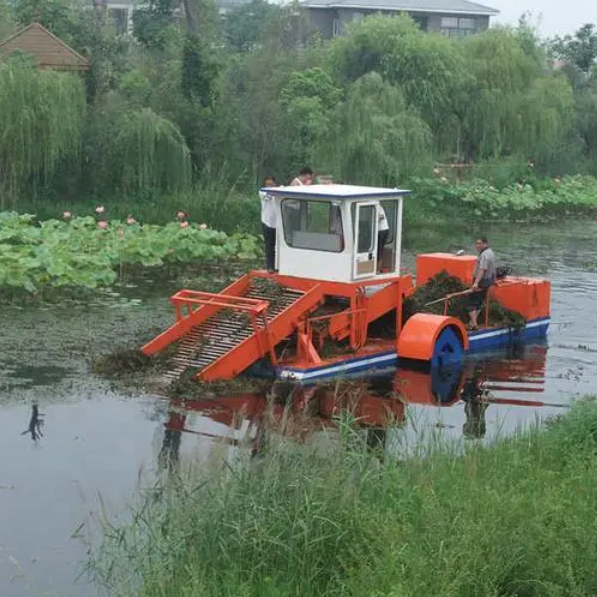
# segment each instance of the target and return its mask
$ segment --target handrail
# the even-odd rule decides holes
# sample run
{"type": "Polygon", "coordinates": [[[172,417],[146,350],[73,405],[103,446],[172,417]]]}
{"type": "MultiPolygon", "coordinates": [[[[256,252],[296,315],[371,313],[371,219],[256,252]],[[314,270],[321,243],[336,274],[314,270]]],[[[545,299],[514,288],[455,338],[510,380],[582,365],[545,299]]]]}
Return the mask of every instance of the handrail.
{"type": "Polygon", "coordinates": [[[171,297],[170,302],[176,307],[176,315],[177,321],[182,320],[182,306],[186,305],[190,316],[193,305],[204,306],[210,306],[220,308],[226,308],[246,312],[250,315],[259,315],[265,312],[269,305],[269,301],[251,298],[235,295],[227,295],[216,293],[186,290],[182,290],[171,297]]]}

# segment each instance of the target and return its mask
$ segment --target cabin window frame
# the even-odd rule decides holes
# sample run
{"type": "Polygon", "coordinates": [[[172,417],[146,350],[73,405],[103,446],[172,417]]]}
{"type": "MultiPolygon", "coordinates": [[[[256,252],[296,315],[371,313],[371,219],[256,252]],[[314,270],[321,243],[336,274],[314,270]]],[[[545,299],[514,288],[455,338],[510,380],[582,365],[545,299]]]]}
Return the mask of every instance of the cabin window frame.
{"type": "Polygon", "coordinates": [[[326,200],[304,199],[298,200],[291,198],[283,198],[280,207],[284,240],[287,246],[293,249],[332,253],[342,253],[345,249],[345,236],[342,205],[337,202],[326,200]],[[338,249],[326,248],[322,245],[311,246],[308,242],[297,243],[293,235],[297,232],[309,235],[316,235],[339,238],[338,249]],[[339,225],[339,232],[321,232],[317,228],[321,228],[321,218],[314,220],[316,214],[310,213],[309,204],[328,206],[328,221],[327,228],[331,231],[333,225],[339,225]],[[337,220],[332,223],[332,216],[334,207],[337,211],[337,220]],[[299,227],[292,227],[292,221],[294,217],[294,222],[299,222],[299,227]],[[290,206],[293,202],[299,206],[298,210],[290,206]],[[289,210],[297,212],[293,214],[289,210]],[[316,222],[320,225],[315,226],[316,222]]]}

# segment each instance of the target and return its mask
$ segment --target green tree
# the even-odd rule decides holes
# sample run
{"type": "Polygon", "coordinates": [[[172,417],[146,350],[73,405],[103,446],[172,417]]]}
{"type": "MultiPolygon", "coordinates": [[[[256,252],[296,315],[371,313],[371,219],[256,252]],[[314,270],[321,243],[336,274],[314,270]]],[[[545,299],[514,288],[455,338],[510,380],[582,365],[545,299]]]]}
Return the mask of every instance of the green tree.
{"type": "Polygon", "coordinates": [[[75,24],[73,20],[73,11],[75,4],[69,0],[14,0],[12,7],[12,11],[19,26],[24,27],[34,22],[39,23],[64,41],[70,43],[75,24]]]}
{"type": "Polygon", "coordinates": [[[316,156],[316,147],[320,139],[327,134],[330,122],[331,111],[336,105],[342,96],[342,91],[337,87],[329,74],[320,67],[316,67],[307,70],[292,73],[286,85],[281,91],[281,103],[286,125],[285,129],[289,144],[289,158],[291,170],[296,170],[306,163],[313,163],[316,156]]]}
{"type": "Polygon", "coordinates": [[[416,107],[437,137],[448,136],[445,132],[447,126],[451,133],[453,126],[452,120],[456,105],[461,101],[461,90],[469,78],[465,68],[460,45],[442,36],[425,33],[407,16],[387,17],[369,17],[349,28],[348,35],[337,39],[330,44],[329,59],[332,68],[343,82],[351,82],[371,71],[379,72],[385,80],[400,87],[408,104],[416,107]]]}
{"type": "Polygon", "coordinates": [[[587,88],[576,94],[575,101],[575,129],[582,142],[585,155],[597,166],[597,90],[592,88],[587,88]]]}
{"type": "Polygon", "coordinates": [[[535,157],[547,146],[555,143],[568,133],[572,120],[572,90],[565,79],[555,75],[526,51],[515,31],[502,28],[495,28],[484,33],[472,37],[462,45],[468,71],[473,77],[466,90],[466,99],[460,112],[462,126],[461,133],[461,152],[468,160],[476,160],[501,157],[517,154],[528,158],[535,157]]]}
{"type": "Polygon", "coordinates": [[[4,41],[16,28],[11,12],[7,4],[4,0],[0,0],[0,42],[4,41]]]}
{"type": "Polygon", "coordinates": [[[264,0],[253,0],[249,3],[238,6],[225,13],[221,18],[221,26],[223,35],[229,48],[235,52],[247,52],[255,49],[262,43],[270,21],[274,18],[274,14],[281,8],[264,0]]]}
{"type": "Polygon", "coordinates": [[[188,32],[185,38],[183,47],[181,87],[184,95],[189,101],[196,102],[205,107],[210,106],[214,98],[214,81],[218,73],[218,64],[212,54],[208,43],[198,35],[188,32]]]}
{"type": "Polygon", "coordinates": [[[367,73],[350,86],[346,101],[339,104],[335,111],[329,132],[318,148],[321,163],[343,181],[361,184],[396,185],[431,162],[431,131],[414,108],[409,108],[401,91],[396,87],[386,82],[376,73],[367,73]]]}
{"type": "Polygon", "coordinates": [[[151,0],[147,4],[137,8],[133,12],[133,33],[137,41],[150,50],[158,50],[163,51],[170,45],[173,39],[179,36],[179,30],[176,22],[175,11],[179,4],[171,0],[151,0]]]}
{"type": "Polygon", "coordinates": [[[571,63],[587,75],[597,60],[597,30],[594,24],[585,24],[572,35],[567,35],[563,37],[556,37],[552,42],[552,49],[556,56],[565,61],[571,63]]]}
{"type": "Polygon", "coordinates": [[[188,189],[191,176],[191,162],[189,149],[178,127],[170,121],[155,113],[149,108],[141,108],[126,103],[120,97],[112,96],[102,107],[95,110],[89,124],[85,149],[85,161],[88,166],[85,177],[89,192],[110,195],[124,192],[133,193],[149,193],[178,191],[188,189]]]}
{"type": "Polygon", "coordinates": [[[83,84],[78,76],[54,71],[39,71],[25,57],[18,55],[0,64],[0,192],[2,209],[10,202],[14,205],[24,193],[34,193],[37,186],[49,184],[61,162],[71,162],[78,165],[81,143],[81,136],[85,113],[85,100],[83,84]]]}

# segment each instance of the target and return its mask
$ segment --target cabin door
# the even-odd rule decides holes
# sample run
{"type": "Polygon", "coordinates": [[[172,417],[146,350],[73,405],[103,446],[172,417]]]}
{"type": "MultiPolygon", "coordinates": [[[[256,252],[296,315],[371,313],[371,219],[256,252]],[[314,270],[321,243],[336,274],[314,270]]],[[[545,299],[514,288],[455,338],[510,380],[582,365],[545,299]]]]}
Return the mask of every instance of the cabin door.
{"type": "Polygon", "coordinates": [[[378,223],[376,203],[357,203],[353,213],[353,226],[355,235],[354,240],[353,275],[354,279],[370,277],[376,274],[377,270],[377,227],[378,223]]]}

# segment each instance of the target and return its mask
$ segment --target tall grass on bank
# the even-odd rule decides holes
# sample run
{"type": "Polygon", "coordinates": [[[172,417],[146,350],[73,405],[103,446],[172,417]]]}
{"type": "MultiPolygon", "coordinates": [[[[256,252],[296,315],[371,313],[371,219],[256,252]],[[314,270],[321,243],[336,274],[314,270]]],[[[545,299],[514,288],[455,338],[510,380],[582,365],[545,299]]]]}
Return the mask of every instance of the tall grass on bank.
{"type": "Polygon", "coordinates": [[[446,448],[404,462],[387,456],[381,465],[347,428],[342,434],[345,440],[324,452],[280,444],[271,446],[261,459],[244,462],[244,466],[213,468],[194,479],[154,489],[135,513],[132,525],[105,527],[105,542],[94,558],[91,569],[110,587],[110,595],[140,595],[145,597],[216,596],[443,596],[594,596],[597,589],[597,404],[584,401],[546,430],[535,429],[487,448],[472,443],[459,453],[446,448]]]}

